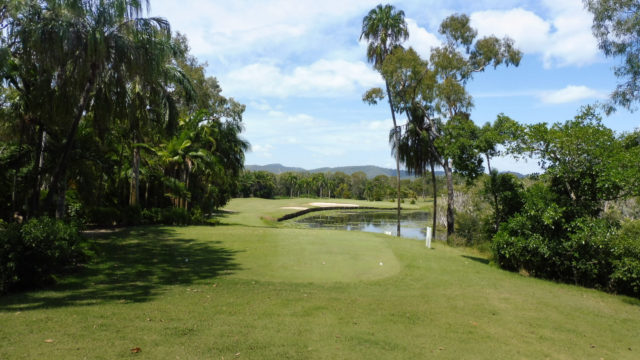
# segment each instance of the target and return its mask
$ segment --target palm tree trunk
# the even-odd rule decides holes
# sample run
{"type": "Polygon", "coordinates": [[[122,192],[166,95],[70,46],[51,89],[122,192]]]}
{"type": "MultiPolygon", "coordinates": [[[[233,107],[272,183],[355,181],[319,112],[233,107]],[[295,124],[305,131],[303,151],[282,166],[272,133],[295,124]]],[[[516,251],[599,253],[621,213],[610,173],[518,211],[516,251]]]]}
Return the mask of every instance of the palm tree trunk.
{"type": "MultiPolygon", "coordinates": [[[[400,166],[399,151],[396,151],[396,168],[397,190],[397,236],[400,237],[401,235],[401,231],[400,218],[401,214],[400,183],[400,166]]],[[[389,82],[385,79],[386,90],[392,116],[393,123],[395,136],[395,143],[397,148],[399,141],[399,133],[395,116],[395,112],[393,106],[391,95],[388,83],[389,82]]]]}

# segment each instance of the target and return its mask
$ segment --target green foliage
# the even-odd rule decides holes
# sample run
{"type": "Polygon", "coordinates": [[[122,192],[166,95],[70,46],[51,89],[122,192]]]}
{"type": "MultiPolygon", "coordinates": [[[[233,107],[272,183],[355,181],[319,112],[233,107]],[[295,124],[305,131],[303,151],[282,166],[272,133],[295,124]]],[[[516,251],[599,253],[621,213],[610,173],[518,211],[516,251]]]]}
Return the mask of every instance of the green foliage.
{"type": "Polygon", "coordinates": [[[471,246],[475,246],[484,241],[484,235],[482,229],[482,221],[477,213],[474,214],[463,212],[457,214],[456,229],[456,235],[464,240],[462,244],[455,244],[453,245],[471,246]]]}
{"type": "Polygon", "coordinates": [[[506,173],[499,173],[494,169],[484,181],[483,188],[481,193],[485,200],[491,205],[493,212],[485,228],[486,234],[490,239],[498,230],[501,224],[510,217],[521,210],[523,205],[522,194],[524,187],[514,175],[506,173]]]}
{"type": "Polygon", "coordinates": [[[396,10],[394,6],[388,4],[384,6],[381,4],[369,12],[363,19],[360,38],[368,42],[367,53],[367,59],[377,68],[381,67],[387,55],[396,47],[409,37],[404,16],[403,10],[396,10]]]}
{"type": "Polygon", "coordinates": [[[172,37],[168,22],[160,17],[144,18],[143,2],[135,0],[112,1],[12,1],[0,7],[0,79],[0,171],[0,217],[10,219],[16,211],[29,218],[47,214],[70,218],[81,224],[86,215],[92,223],[139,223],[139,209],[128,214],[125,206],[198,208],[208,212],[225,204],[236,191],[236,181],[242,169],[248,143],[240,138],[244,105],[221,95],[222,90],[215,78],[206,77],[205,66],[190,54],[186,38],[178,33],[172,37]],[[96,208],[117,208],[119,214],[105,217],[98,216],[96,208]]]}
{"type": "Polygon", "coordinates": [[[632,0],[583,0],[587,9],[594,15],[593,33],[598,40],[599,46],[607,56],[624,58],[614,69],[614,73],[621,81],[611,96],[611,103],[606,111],[611,112],[615,110],[615,106],[621,106],[628,109],[635,109],[634,105],[640,98],[640,18],[638,14],[640,10],[640,2],[632,0]]]}
{"type": "Polygon", "coordinates": [[[584,217],[568,221],[567,215],[571,212],[556,205],[549,187],[537,184],[525,191],[525,201],[522,211],[514,215],[501,225],[500,229],[493,239],[492,248],[495,260],[502,268],[513,271],[523,271],[533,276],[545,278],[637,296],[640,283],[638,261],[640,254],[640,222],[631,222],[620,229],[617,223],[605,218],[584,217]]]}
{"type": "Polygon", "coordinates": [[[522,141],[520,151],[538,157],[540,164],[546,171],[544,176],[549,179],[554,192],[563,198],[560,202],[571,208],[571,213],[574,218],[586,216],[598,216],[602,210],[603,200],[612,200],[631,195],[637,194],[638,190],[636,186],[640,172],[640,163],[636,160],[640,154],[640,146],[625,147],[625,137],[616,137],[613,131],[602,125],[600,115],[591,107],[584,107],[573,120],[554,124],[550,127],[543,123],[529,126],[522,141]]]}
{"type": "MultiPolygon", "coordinates": [[[[427,174],[426,166],[440,165],[447,175],[447,227],[449,236],[455,227],[452,171],[456,172],[472,180],[481,174],[483,170],[480,154],[495,155],[498,142],[507,142],[506,138],[499,138],[500,129],[490,134],[483,134],[471,119],[470,111],[473,107],[472,98],[465,87],[475,73],[484,71],[487,66],[518,65],[523,54],[515,48],[511,39],[507,38],[501,40],[493,36],[482,38],[477,37],[477,31],[470,26],[469,16],[457,14],[447,17],[442,23],[438,31],[447,39],[444,44],[431,50],[429,61],[422,60],[412,48],[405,50],[397,46],[383,61],[382,67],[377,66],[385,80],[392,111],[405,112],[409,121],[401,140],[390,137],[394,152],[413,173],[427,174]]],[[[380,90],[372,89],[364,97],[365,102],[376,103],[379,98],[374,94],[380,94],[380,90]]],[[[394,127],[393,134],[397,138],[401,130],[394,127]]]]}
{"type": "Polygon", "coordinates": [[[96,207],[89,210],[87,222],[102,227],[108,227],[116,225],[120,219],[120,213],[117,208],[109,207],[96,207]]]}
{"type": "Polygon", "coordinates": [[[38,287],[54,282],[54,276],[78,265],[80,261],[86,260],[86,256],[82,246],[82,239],[76,227],[57,220],[46,217],[30,219],[25,225],[12,224],[5,229],[0,231],[0,294],[14,288],[29,288],[38,287]]]}
{"type": "Polygon", "coordinates": [[[640,297],[640,220],[624,223],[617,235],[616,243],[613,249],[615,256],[615,260],[613,260],[613,272],[611,275],[611,288],[621,293],[631,295],[636,297],[640,297]]]}

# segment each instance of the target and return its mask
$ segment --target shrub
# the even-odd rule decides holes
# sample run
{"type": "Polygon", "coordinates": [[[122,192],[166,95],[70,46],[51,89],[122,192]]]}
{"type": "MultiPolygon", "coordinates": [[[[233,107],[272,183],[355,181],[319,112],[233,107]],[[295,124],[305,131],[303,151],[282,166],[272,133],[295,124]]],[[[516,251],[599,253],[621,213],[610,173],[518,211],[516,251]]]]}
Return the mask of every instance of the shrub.
{"type": "Polygon", "coordinates": [[[613,262],[613,272],[610,279],[610,286],[611,290],[636,297],[640,297],[640,220],[626,223],[622,226],[615,239],[613,250],[616,259],[613,262]]]}
{"type": "Polygon", "coordinates": [[[161,223],[162,215],[162,209],[158,208],[152,208],[148,209],[143,209],[141,212],[142,223],[145,224],[157,224],[161,223]]]}
{"type": "Polygon", "coordinates": [[[191,210],[190,219],[190,223],[193,224],[201,224],[205,223],[205,217],[202,211],[198,208],[191,210]]]}
{"type": "Polygon", "coordinates": [[[156,224],[177,225],[186,225],[190,224],[191,220],[189,214],[186,209],[178,208],[163,208],[159,210],[159,218],[156,224]]]}
{"type": "Polygon", "coordinates": [[[9,288],[19,280],[18,269],[22,260],[20,255],[24,252],[20,234],[20,226],[15,223],[10,223],[0,230],[0,294],[7,292],[9,288]]]}
{"type": "Polygon", "coordinates": [[[44,285],[54,281],[53,275],[63,273],[68,269],[77,265],[86,258],[81,242],[82,238],[74,225],[67,224],[60,220],[43,217],[30,220],[22,226],[13,224],[0,232],[0,292],[5,292],[11,288],[30,288],[44,285]]]}
{"type": "Polygon", "coordinates": [[[89,222],[96,225],[105,227],[112,226],[116,225],[119,221],[121,217],[118,209],[110,207],[95,207],[89,211],[89,222]]]}
{"type": "Polygon", "coordinates": [[[138,225],[142,223],[142,210],[140,206],[127,206],[120,211],[120,214],[118,224],[126,226],[138,225]]]}
{"type": "Polygon", "coordinates": [[[634,296],[640,297],[640,221],[630,222],[618,229],[618,224],[605,218],[581,218],[574,221],[567,227],[565,236],[554,237],[544,236],[542,229],[530,227],[529,218],[518,214],[505,223],[493,239],[492,248],[495,260],[502,268],[512,271],[525,271],[536,277],[547,278],[634,296]]]}
{"type": "Polygon", "coordinates": [[[455,225],[456,229],[456,234],[460,236],[463,240],[463,246],[469,246],[478,245],[482,241],[483,237],[481,225],[481,222],[476,215],[463,212],[456,214],[456,221],[455,225]]]}
{"type": "Polygon", "coordinates": [[[560,257],[561,261],[559,265],[563,280],[584,286],[602,288],[606,287],[609,281],[609,277],[612,272],[612,262],[615,258],[613,242],[617,231],[615,224],[605,219],[579,218],[571,224],[571,232],[567,239],[563,242],[560,257]]]}

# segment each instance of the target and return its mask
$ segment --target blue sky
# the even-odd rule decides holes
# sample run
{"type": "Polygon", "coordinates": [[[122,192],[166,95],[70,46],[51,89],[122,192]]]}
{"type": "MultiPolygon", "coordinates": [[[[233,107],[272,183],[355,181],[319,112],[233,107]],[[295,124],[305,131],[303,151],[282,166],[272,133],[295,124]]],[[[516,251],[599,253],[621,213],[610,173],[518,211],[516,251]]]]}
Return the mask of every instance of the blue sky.
{"type": "MultiPolygon", "coordinates": [[[[244,137],[251,143],[252,150],[246,155],[246,164],[280,163],[309,169],[327,166],[374,165],[395,168],[387,139],[392,124],[388,104],[369,106],[360,101],[366,89],[382,85],[382,80],[365,60],[366,44],[359,42],[362,18],[380,2],[364,0],[263,0],[257,1],[151,0],[151,15],[168,18],[173,29],[187,35],[194,55],[208,64],[207,73],[220,81],[224,95],[246,104],[244,137]]],[[[581,0],[508,1],[443,1],[405,1],[391,2],[396,8],[404,10],[410,37],[405,46],[412,46],[426,59],[431,48],[440,44],[437,29],[442,19],[453,13],[467,13],[481,35],[511,36],[524,54],[520,67],[491,69],[477,75],[468,86],[475,105],[471,116],[478,125],[493,120],[501,112],[522,123],[555,122],[573,118],[580,106],[604,100],[617,84],[612,68],[620,59],[605,59],[597,49],[597,43],[591,34],[591,15],[583,9],[581,0]]],[[[605,125],[617,131],[630,131],[639,126],[638,115],[620,111],[604,120],[605,125]]],[[[491,163],[499,169],[526,173],[540,170],[534,160],[516,162],[504,157],[491,163]]]]}

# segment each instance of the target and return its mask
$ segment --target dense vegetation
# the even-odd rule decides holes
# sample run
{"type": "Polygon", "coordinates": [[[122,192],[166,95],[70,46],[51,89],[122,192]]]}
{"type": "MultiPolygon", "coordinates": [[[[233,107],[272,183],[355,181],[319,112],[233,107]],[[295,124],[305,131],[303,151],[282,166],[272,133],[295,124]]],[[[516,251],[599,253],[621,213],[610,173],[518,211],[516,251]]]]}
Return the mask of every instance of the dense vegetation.
{"type": "MultiPolygon", "coordinates": [[[[244,105],[223,96],[216,79],[205,75],[205,66],[190,54],[186,37],[173,33],[165,19],[143,17],[145,2],[134,0],[88,1],[76,0],[6,1],[0,9],[0,220],[19,221],[47,216],[70,220],[75,224],[86,222],[101,225],[148,223],[181,224],[200,219],[202,214],[223,206],[236,191],[236,180],[242,169],[248,143],[240,138],[244,105]]],[[[43,220],[44,228],[58,226],[43,220]]],[[[14,235],[2,233],[3,242],[14,235]]],[[[21,229],[24,243],[31,242],[21,229]]]]}
{"type": "MultiPolygon", "coordinates": [[[[607,202],[635,200],[640,194],[640,130],[626,134],[617,134],[603,125],[597,107],[584,107],[573,120],[551,125],[544,123],[525,126],[500,113],[494,122],[480,127],[472,121],[472,98],[465,88],[474,75],[490,67],[518,65],[522,56],[510,38],[499,39],[494,36],[479,38],[467,15],[452,15],[444,20],[438,30],[444,39],[443,45],[431,49],[430,59],[423,59],[411,48],[404,48],[400,42],[408,36],[403,12],[390,5],[379,5],[363,18],[363,35],[369,42],[367,55],[385,80],[385,89],[374,88],[365,93],[363,100],[374,105],[387,96],[394,122],[389,138],[396,159],[417,175],[431,173],[435,185],[434,164],[444,170],[447,181],[446,229],[448,242],[476,243],[480,240],[491,241],[495,261],[504,268],[537,276],[640,296],[640,247],[636,232],[638,218],[611,215],[604,209],[607,202]],[[488,212],[461,213],[462,224],[456,224],[456,191],[451,177],[454,171],[472,183],[482,172],[484,158],[489,171],[481,193],[488,212]],[[528,179],[526,184],[507,174],[499,174],[491,169],[490,158],[501,153],[537,159],[545,172],[538,179],[528,179]],[[395,114],[405,114],[408,122],[403,128],[396,125],[395,114]]],[[[638,80],[637,17],[629,15],[639,8],[636,2],[586,1],[587,9],[594,13],[594,32],[607,56],[625,56],[625,63],[616,69],[616,75],[624,79],[613,94],[611,102],[601,108],[610,113],[618,105],[628,108],[638,99],[638,80]]],[[[437,217],[437,188],[433,187],[434,231],[437,217]]]]}

